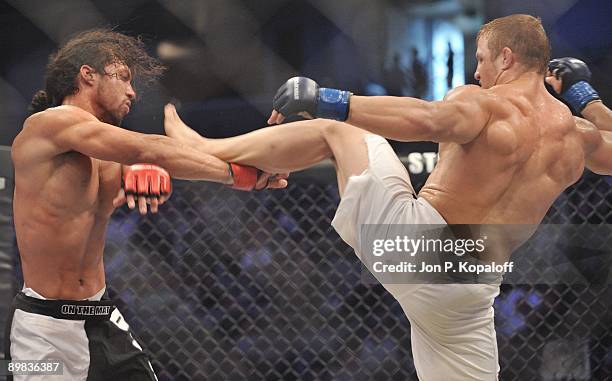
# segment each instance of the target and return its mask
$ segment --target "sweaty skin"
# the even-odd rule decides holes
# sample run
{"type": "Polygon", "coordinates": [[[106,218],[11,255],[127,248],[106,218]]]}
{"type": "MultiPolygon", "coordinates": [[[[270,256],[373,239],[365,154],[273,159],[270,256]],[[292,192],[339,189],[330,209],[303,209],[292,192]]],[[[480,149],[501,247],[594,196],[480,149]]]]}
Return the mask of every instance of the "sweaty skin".
{"type": "MultiPolygon", "coordinates": [[[[488,225],[496,234],[488,239],[486,259],[504,261],[509,252],[528,238],[557,196],[580,177],[585,165],[602,173],[612,173],[612,141],[587,121],[573,118],[567,108],[548,94],[543,84],[543,75],[520,66],[506,47],[502,55],[494,58],[480,47],[480,39],[476,77],[483,87],[467,86],[452,92],[441,102],[427,102],[412,98],[376,97],[351,97],[351,108],[348,123],[322,119],[296,122],[259,130],[237,137],[215,140],[201,137],[182,122],[172,106],[166,106],[165,130],[167,135],[223,159],[251,165],[274,172],[294,171],[308,167],[330,157],[336,166],[340,195],[345,198],[346,185],[351,176],[359,175],[368,169],[368,150],[363,129],[394,139],[410,141],[429,140],[440,142],[440,161],[419,195],[428,200],[451,224],[506,224],[498,230],[499,225],[488,225]]],[[[497,379],[498,368],[492,303],[499,290],[498,285],[429,284],[415,289],[396,284],[384,284],[404,309],[413,327],[413,351],[419,376],[439,373],[429,379],[497,379]],[[461,359],[449,366],[449,358],[440,348],[461,359]],[[486,365],[474,364],[472,359],[486,359],[486,365]],[[466,293],[463,300],[454,297],[456,291],[466,293]],[[487,325],[478,335],[474,334],[484,321],[487,325]],[[431,340],[426,344],[422,339],[429,336],[431,340]]],[[[407,192],[390,192],[396,198],[374,213],[386,214],[392,222],[400,204],[414,205],[407,192]]],[[[357,187],[350,197],[357,198],[343,208],[357,207],[362,214],[369,215],[367,207],[356,193],[375,180],[365,176],[365,181],[354,179],[357,187]]],[[[385,173],[376,182],[404,175],[401,169],[396,173],[385,173]]],[[[284,117],[274,110],[268,123],[281,123],[284,117]]],[[[368,223],[368,217],[359,216],[353,223],[368,223]]],[[[366,189],[366,197],[371,197],[371,189],[366,189]]]]}
{"type": "Polygon", "coordinates": [[[585,165],[602,174],[610,173],[612,164],[602,165],[603,151],[610,152],[609,140],[590,123],[584,120],[576,121],[567,107],[550,95],[543,86],[543,77],[535,73],[526,73],[508,83],[484,89],[474,86],[465,86],[455,90],[442,102],[424,102],[419,100],[384,97],[371,98],[355,97],[351,101],[351,114],[348,122],[384,136],[399,140],[429,140],[439,142],[440,160],[419,194],[430,202],[450,224],[539,224],[552,203],[561,192],[580,178],[585,165]],[[384,123],[388,115],[394,115],[395,120],[384,123]]]}
{"type": "MultiPolygon", "coordinates": [[[[487,38],[479,38],[476,56],[478,62],[475,77],[483,86],[463,86],[452,91],[442,102],[428,102],[413,98],[351,96],[348,123],[388,138],[403,141],[434,141],[440,143],[440,160],[419,194],[427,200],[452,224],[538,224],[556,197],[568,186],[579,179],[585,165],[603,174],[610,173],[610,161],[604,161],[604,152],[610,152],[608,135],[586,121],[576,122],[567,108],[548,93],[544,85],[544,74],[523,65],[515,54],[506,46],[495,58],[489,49],[487,38]]],[[[283,116],[274,111],[268,123],[282,123],[283,116]]]]}
{"type": "Polygon", "coordinates": [[[134,96],[128,67],[113,64],[106,67],[106,72],[119,75],[99,75],[84,64],[78,78],[80,91],[66,98],[63,105],[37,113],[28,118],[12,146],[12,156],[15,168],[14,220],[25,285],[47,298],[75,300],[84,299],[94,295],[105,286],[103,255],[106,229],[111,215],[117,203],[114,199],[121,187],[121,164],[150,163],[163,167],[175,178],[215,181],[228,184],[232,182],[227,163],[165,136],[135,133],[115,126],[129,111],[134,96]]]}
{"type": "MultiPolygon", "coordinates": [[[[580,178],[585,166],[601,174],[612,173],[611,153],[612,145],[610,137],[585,120],[573,118],[568,108],[549,94],[544,85],[544,75],[524,69],[507,47],[497,58],[491,57],[485,37],[478,42],[477,58],[479,63],[475,76],[483,86],[465,86],[455,89],[441,102],[428,102],[413,98],[352,96],[350,114],[346,124],[320,119],[292,123],[264,129],[230,139],[212,140],[201,137],[181,122],[173,108],[167,109],[165,127],[168,135],[220,158],[260,167],[269,171],[294,171],[308,167],[325,158],[335,159],[341,193],[348,174],[359,174],[353,167],[363,169],[363,149],[359,151],[360,140],[348,141],[359,132],[342,134],[341,129],[354,131],[356,126],[388,138],[405,141],[440,141],[440,160],[419,195],[431,203],[450,224],[518,224],[535,226],[540,223],[550,206],[562,191],[580,178]],[[343,152],[351,152],[342,159],[343,152]]],[[[529,237],[531,230],[520,238],[497,236],[514,248],[529,237]]],[[[279,123],[285,118],[274,110],[268,123],[279,123]]]]}
{"type": "Polygon", "coordinates": [[[474,89],[475,97],[474,107],[479,107],[489,117],[475,138],[466,143],[449,141],[440,141],[439,151],[440,159],[434,170],[421,190],[420,195],[429,201],[449,223],[490,224],[538,224],[544,217],[550,206],[562,191],[581,177],[585,163],[586,146],[568,109],[552,97],[538,81],[520,80],[510,84],[500,85],[488,90],[474,89]]]}
{"type": "MultiPolygon", "coordinates": [[[[583,125],[579,128],[568,109],[547,92],[542,75],[534,72],[520,72],[498,85],[494,85],[495,73],[487,73],[488,67],[481,63],[476,74],[477,80],[486,73],[490,75],[483,82],[490,84],[490,88],[464,86],[456,89],[440,102],[429,102],[408,98],[378,97],[352,97],[349,123],[389,138],[405,141],[424,140],[440,142],[438,163],[419,194],[432,204],[450,224],[539,224],[552,203],[564,189],[579,179],[585,165],[585,160],[601,142],[601,136],[594,126],[583,125]]],[[[486,39],[479,40],[477,57],[481,54],[487,57],[486,39]]]]}

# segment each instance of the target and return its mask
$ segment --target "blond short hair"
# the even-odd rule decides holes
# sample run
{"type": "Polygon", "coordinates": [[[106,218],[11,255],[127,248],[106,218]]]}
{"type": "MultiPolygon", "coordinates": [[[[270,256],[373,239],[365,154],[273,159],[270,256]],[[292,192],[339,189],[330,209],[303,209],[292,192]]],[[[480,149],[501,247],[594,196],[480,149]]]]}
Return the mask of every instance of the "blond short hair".
{"type": "Polygon", "coordinates": [[[495,19],[482,26],[477,37],[477,42],[481,38],[486,38],[488,47],[491,52],[493,57],[497,57],[505,47],[510,48],[514,53],[518,55],[518,61],[542,75],[545,73],[550,59],[550,43],[540,19],[526,14],[517,14],[495,19]]]}

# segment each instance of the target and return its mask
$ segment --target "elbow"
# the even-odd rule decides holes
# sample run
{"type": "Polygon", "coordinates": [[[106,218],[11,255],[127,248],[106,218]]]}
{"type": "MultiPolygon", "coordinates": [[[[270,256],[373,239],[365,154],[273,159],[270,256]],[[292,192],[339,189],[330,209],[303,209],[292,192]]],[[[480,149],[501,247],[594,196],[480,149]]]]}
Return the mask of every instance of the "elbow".
{"type": "Polygon", "coordinates": [[[164,150],[160,149],[159,144],[165,144],[161,141],[160,136],[150,135],[144,135],[142,144],[135,145],[126,159],[125,164],[130,165],[141,163],[153,164],[162,166],[164,150]]]}

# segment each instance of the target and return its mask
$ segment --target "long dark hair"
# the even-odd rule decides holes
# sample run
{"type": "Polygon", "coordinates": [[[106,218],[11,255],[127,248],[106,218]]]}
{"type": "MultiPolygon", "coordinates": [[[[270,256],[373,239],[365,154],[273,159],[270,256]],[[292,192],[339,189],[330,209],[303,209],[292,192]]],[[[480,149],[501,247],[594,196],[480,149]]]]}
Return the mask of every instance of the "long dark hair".
{"type": "Polygon", "coordinates": [[[146,51],[142,39],[133,37],[107,29],[94,29],[77,34],[55,53],[50,56],[45,73],[45,88],[34,95],[29,110],[34,113],[60,105],[66,96],[74,94],[79,90],[76,79],[82,65],[92,66],[97,71],[102,73],[106,65],[115,62],[124,64],[130,68],[135,81],[146,85],[156,80],[162,73],[164,68],[157,59],[150,56],[146,51]]]}

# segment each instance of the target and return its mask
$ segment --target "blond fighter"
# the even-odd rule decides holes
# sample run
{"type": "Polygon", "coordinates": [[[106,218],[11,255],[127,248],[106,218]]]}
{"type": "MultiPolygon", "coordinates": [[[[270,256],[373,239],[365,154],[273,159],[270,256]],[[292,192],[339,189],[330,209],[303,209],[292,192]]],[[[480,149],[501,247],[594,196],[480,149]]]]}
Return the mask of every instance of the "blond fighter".
{"type": "MultiPolygon", "coordinates": [[[[303,78],[291,79],[278,91],[269,123],[280,123],[288,114],[305,113],[315,117],[332,117],[346,122],[323,119],[297,122],[263,129],[238,137],[216,140],[203,138],[182,123],[172,105],[166,106],[166,134],[220,158],[259,167],[273,173],[303,169],[331,157],[336,167],[341,201],[332,225],[361,259],[366,249],[360,247],[360,225],[368,224],[539,224],[556,197],[579,178],[586,166],[602,174],[612,173],[612,141],[590,123],[575,120],[567,108],[548,93],[543,84],[549,56],[548,40],[539,20],[527,15],[514,15],[493,21],[483,26],[478,36],[477,69],[475,76],[482,85],[458,87],[441,102],[428,102],[412,98],[350,96],[348,92],[318,88],[314,81],[303,78]],[[406,170],[384,139],[365,130],[398,140],[440,142],[440,160],[419,194],[414,191],[406,170]]],[[[495,380],[499,371],[492,303],[499,291],[499,284],[383,284],[401,305],[411,323],[414,361],[420,380],[495,380]]]]}

